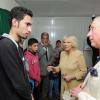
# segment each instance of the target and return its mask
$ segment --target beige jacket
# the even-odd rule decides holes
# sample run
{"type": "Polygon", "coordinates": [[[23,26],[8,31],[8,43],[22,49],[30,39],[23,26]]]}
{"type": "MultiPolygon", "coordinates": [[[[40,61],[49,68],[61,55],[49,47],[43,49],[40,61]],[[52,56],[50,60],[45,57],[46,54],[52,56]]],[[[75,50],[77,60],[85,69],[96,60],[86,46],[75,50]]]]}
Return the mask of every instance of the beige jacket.
{"type": "Polygon", "coordinates": [[[69,54],[71,55],[66,54],[68,53],[64,51],[61,52],[60,61],[60,63],[58,67],[57,66],[56,71],[61,71],[61,74],[69,75],[73,75],[71,74],[75,75],[76,79],[74,79],[69,82],[67,82],[61,78],[61,96],[64,92],[64,90],[69,90],[76,87],[81,82],[83,77],[86,73],[87,72],[87,68],[85,62],[84,57],[82,52],[78,50],[74,50],[74,51],[69,54]]]}

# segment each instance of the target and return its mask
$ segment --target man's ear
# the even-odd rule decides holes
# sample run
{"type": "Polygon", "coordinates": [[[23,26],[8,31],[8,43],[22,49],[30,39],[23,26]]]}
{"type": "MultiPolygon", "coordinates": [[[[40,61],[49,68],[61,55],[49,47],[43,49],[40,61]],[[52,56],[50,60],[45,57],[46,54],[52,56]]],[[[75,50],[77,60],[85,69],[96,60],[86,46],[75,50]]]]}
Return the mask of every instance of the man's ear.
{"type": "Polygon", "coordinates": [[[12,26],[16,27],[17,25],[18,27],[18,20],[14,18],[12,20],[12,26]]]}

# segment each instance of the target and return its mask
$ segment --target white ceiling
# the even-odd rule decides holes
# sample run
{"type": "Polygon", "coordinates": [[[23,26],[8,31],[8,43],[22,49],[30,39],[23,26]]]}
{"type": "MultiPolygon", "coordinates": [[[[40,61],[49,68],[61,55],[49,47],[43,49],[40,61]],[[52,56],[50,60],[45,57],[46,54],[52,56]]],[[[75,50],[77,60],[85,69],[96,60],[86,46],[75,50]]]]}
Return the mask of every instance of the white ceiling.
{"type": "Polygon", "coordinates": [[[96,15],[100,15],[100,0],[14,0],[22,6],[30,8],[33,12],[35,17],[90,17],[95,14],[96,15]]]}

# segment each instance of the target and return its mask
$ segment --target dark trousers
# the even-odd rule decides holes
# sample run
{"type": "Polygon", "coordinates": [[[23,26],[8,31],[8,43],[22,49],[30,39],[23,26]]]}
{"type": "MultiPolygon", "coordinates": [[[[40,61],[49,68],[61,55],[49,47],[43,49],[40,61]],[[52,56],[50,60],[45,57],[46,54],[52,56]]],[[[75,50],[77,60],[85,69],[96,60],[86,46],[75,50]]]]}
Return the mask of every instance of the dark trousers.
{"type": "Polygon", "coordinates": [[[39,100],[39,96],[40,96],[39,92],[39,88],[40,87],[36,86],[35,85],[33,93],[35,100],[39,100]]]}
{"type": "Polygon", "coordinates": [[[48,92],[49,80],[48,76],[41,76],[40,91],[40,96],[42,97],[46,97],[48,94],[48,92]]]}

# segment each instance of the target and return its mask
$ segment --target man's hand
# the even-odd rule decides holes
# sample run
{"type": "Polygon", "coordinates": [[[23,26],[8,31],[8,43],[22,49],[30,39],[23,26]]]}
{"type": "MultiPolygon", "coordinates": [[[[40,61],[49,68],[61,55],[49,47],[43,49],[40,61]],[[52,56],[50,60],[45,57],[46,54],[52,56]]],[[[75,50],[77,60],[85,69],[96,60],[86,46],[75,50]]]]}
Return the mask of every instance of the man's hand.
{"type": "Polygon", "coordinates": [[[38,81],[36,81],[36,86],[39,86],[41,81],[41,79],[38,81]]]}
{"type": "Polygon", "coordinates": [[[48,72],[49,72],[53,71],[54,67],[52,66],[48,66],[47,68],[48,72]]]}
{"type": "Polygon", "coordinates": [[[31,93],[32,100],[35,100],[32,94],[31,93]]]}
{"type": "Polygon", "coordinates": [[[83,85],[81,84],[80,83],[77,87],[71,90],[71,95],[77,97],[78,95],[82,90],[81,86],[83,85]]]}

